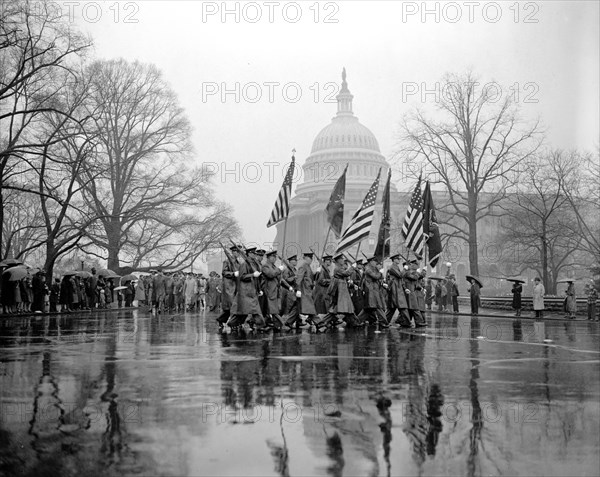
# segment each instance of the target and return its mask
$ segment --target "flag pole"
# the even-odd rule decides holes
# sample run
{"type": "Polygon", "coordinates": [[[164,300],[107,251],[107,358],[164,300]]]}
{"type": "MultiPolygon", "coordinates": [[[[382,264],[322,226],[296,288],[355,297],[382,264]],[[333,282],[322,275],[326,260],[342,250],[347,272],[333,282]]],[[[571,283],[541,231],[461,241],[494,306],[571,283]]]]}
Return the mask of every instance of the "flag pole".
{"type": "Polygon", "coordinates": [[[327,232],[325,239],[325,241],[323,245],[323,250],[321,254],[321,258],[322,257],[325,255],[326,247],[329,235],[331,231],[331,225],[330,225],[327,232]]]}
{"type": "Polygon", "coordinates": [[[281,256],[285,258],[286,255],[285,250],[286,245],[286,241],[287,225],[288,220],[287,216],[284,220],[283,240],[281,255],[281,256]]]}

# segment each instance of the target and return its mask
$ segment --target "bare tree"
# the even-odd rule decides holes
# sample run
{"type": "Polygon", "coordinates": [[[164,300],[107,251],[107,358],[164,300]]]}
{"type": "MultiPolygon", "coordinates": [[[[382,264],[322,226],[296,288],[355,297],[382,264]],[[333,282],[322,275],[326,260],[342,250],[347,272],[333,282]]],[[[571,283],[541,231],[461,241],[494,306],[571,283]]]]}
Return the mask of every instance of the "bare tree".
{"type": "Polygon", "coordinates": [[[537,125],[524,125],[520,122],[517,109],[506,91],[499,91],[496,82],[493,89],[482,87],[469,73],[465,76],[446,75],[437,107],[439,120],[427,117],[421,110],[404,119],[402,144],[396,156],[418,174],[419,167],[424,168],[430,182],[442,184],[448,193],[448,203],[437,205],[441,217],[445,216],[446,238],[456,238],[468,242],[470,273],[479,274],[478,253],[478,223],[485,217],[499,215],[495,210],[506,198],[507,189],[513,184],[520,164],[534,154],[541,142],[541,135],[537,125]]]}
{"type": "Polygon", "coordinates": [[[545,289],[552,295],[556,290],[556,280],[561,272],[569,267],[576,265],[577,258],[581,256],[581,235],[573,231],[576,221],[571,209],[568,198],[564,193],[565,184],[571,180],[565,173],[565,166],[571,160],[560,151],[556,150],[540,155],[524,164],[514,193],[509,194],[506,209],[507,214],[503,222],[503,240],[506,248],[513,252],[504,255],[508,263],[512,262],[520,274],[527,269],[536,270],[541,275],[545,289]]]}
{"type": "MultiPolygon", "coordinates": [[[[203,242],[200,237],[211,237],[209,230],[220,223],[225,228],[235,225],[218,216],[223,209],[214,201],[209,185],[210,177],[199,168],[193,168],[190,163],[190,126],[174,94],[163,79],[159,70],[155,66],[116,60],[93,63],[87,72],[91,81],[89,107],[93,109],[94,127],[98,140],[95,161],[89,163],[80,176],[87,204],[99,219],[98,226],[88,228],[88,235],[97,249],[106,250],[109,269],[122,271],[141,266],[143,260],[158,260],[168,267],[180,267],[208,246],[214,245],[214,238],[203,242]],[[168,249],[171,258],[164,256],[168,249]],[[125,266],[121,268],[121,260],[125,260],[125,266]]],[[[88,247],[87,252],[94,253],[93,249],[88,247]]]]}
{"type": "Polygon", "coordinates": [[[600,268],[600,151],[597,149],[595,154],[572,151],[560,153],[564,158],[557,172],[566,178],[562,184],[562,190],[571,208],[571,213],[575,219],[572,231],[581,237],[581,248],[590,254],[593,258],[593,266],[600,268]]]}
{"type": "Polygon", "coordinates": [[[68,18],[57,13],[46,0],[31,2],[27,0],[18,0],[13,2],[3,2],[0,11],[0,243],[4,243],[2,238],[4,219],[4,208],[3,195],[8,189],[29,191],[23,184],[21,179],[27,168],[19,167],[19,163],[35,144],[34,131],[41,114],[48,112],[62,113],[55,105],[56,96],[63,85],[57,80],[58,72],[68,69],[92,43],[69,27],[68,18]]]}

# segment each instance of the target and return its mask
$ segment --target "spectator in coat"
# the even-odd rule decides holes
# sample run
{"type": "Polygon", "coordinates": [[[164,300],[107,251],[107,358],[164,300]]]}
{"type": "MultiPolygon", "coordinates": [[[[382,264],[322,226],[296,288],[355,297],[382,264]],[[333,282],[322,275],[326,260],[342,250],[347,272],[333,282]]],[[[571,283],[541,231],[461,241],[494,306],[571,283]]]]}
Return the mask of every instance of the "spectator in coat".
{"type": "Polygon", "coordinates": [[[458,300],[459,292],[458,287],[456,283],[456,278],[453,274],[449,276],[449,294],[450,300],[452,304],[454,314],[459,314],[459,305],[458,300]]]}
{"type": "Polygon", "coordinates": [[[565,305],[565,311],[567,314],[566,318],[574,319],[577,310],[576,295],[574,283],[573,281],[569,281],[566,292],[565,305]]]}
{"type": "Polygon", "coordinates": [[[60,295],[60,278],[55,278],[50,288],[50,312],[56,312],[60,310],[58,310],[60,295]]]}
{"type": "Polygon", "coordinates": [[[471,308],[471,314],[478,315],[478,310],[481,304],[480,293],[480,287],[481,289],[480,283],[476,280],[472,278],[467,278],[467,280],[470,284],[470,288],[469,288],[471,308]]]}
{"type": "Polygon", "coordinates": [[[593,320],[597,319],[596,316],[597,313],[596,308],[596,303],[598,299],[598,291],[596,288],[593,278],[589,283],[586,284],[587,300],[587,314],[588,320],[593,320]]]}
{"type": "Polygon", "coordinates": [[[535,312],[535,318],[543,318],[544,302],[544,298],[545,290],[540,278],[536,277],[534,280],[533,299],[533,309],[535,312]]]}
{"type": "Polygon", "coordinates": [[[45,281],[45,271],[40,271],[34,275],[32,281],[33,301],[31,310],[35,312],[40,313],[44,311],[44,299],[46,294],[48,290],[45,281]]]}
{"type": "Polygon", "coordinates": [[[521,316],[522,300],[522,286],[520,282],[513,282],[513,285],[511,291],[513,295],[512,303],[512,307],[515,311],[515,316],[521,316]]]}

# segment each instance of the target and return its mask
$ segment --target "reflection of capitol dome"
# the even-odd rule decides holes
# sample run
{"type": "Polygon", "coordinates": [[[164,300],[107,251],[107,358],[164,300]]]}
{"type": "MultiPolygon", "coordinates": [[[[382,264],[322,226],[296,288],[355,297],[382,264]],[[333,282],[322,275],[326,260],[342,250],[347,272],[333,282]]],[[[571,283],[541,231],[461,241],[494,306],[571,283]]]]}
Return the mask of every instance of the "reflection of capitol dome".
{"type": "MultiPolygon", "coordinates": [[[[310,154],[302,164],[303,174],[303,182],[297,185],[294,197],[291,202],[286,235],[286,250],[294,244],[296,251],[305,250],[309,247],[316,247],[321,251],[328,227],[324,211],[335,183],[348,165],[344,211],[344,225],[348,223],[351,215],[355,212],[381,167],[380,188],[380,197],[383,189],[389,166],[384,157],[380,152],[378,141],[370,130],[359,122],[352,110],[353,95],[349,91],[344,68],[341,88],[337,98],[337,115],[315,137],[310,154]]],[[[276,242],[283,244],[283,223],[279,223],[276,242]]],[[[362,250],[366,251],[371,247],[367,244],[362,250]]],[[[333,235],[329,238],[330,242],[334,239],[333,235]]]]}

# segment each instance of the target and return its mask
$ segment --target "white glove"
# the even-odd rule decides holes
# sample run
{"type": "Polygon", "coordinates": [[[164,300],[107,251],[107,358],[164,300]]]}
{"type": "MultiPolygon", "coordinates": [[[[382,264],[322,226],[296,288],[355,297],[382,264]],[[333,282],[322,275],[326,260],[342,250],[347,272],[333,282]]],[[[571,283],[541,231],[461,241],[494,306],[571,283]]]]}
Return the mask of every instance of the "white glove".
{"type": "Polygon", "coordinates": [[[294,288],[293,287],[289,287],[289,291],[292,292],[294,291],[294,288]]]}
{"type": "Polygon", "coordinates": [[[259,291],[259,296],[263,296],[263,291],[259,291]]]}
{"type": "Polygon", "coordinates": [[[357,267],[357,264],[356,263],[352,263],[352,267],[355,268],[357,267]]]}
{"type": "Polygon", "coordinates": [[[239,277],[239,271],[235,271],[234,274],[235,277],[239,277]]]}
{"type": "Polygon", "coordinates": [[[403,270],[408,270],[408,266],[406,265],[405,264],[403,268],[405,269],[403,270]]]}
{"type": "Polygon", "coordinates": [[[281,265],[277,267],[280,269],[278,270],[283,271],[284,269],[284,265],[281,265]]]}
{"type": "Polygon", "coordinates": [[[379,268],[379,272],[382,274],[384,274],[385,271],[382,267],[380,270],[379,268]]]}
{"type": "Polygon", "coordinates": [[[353,280],[349,279],[351,280],[348,280],[348,284],[351,285],[354,283],[353,280]]]}
{"type": "Polygon", "coordinates": [[[321,272],[321,267],[318,267],[316,270],[317,274],[319,272],[321,272]]]}
{"type": "Polygon", "coordinates": [[[419,273],[421,273],[421,269],[419,268],[417,268],[416,272],[419,273]]]}
{"type": "Polygon", "coordinates": [[[410,294],[411,293],[410,290],[406,289],[405,288],[405,293],[410,294]]]}
{"type": "Polygon", "coordinates": [[[297,291],[296,293],[296,297],[299,297],[297,298],[301,297],[301,291],[297,291]]]}
{"type": "Polygon", "coordinates": [[[388,287],[387,283],[385,283],[384,282],[383,287],[387,289],[388,287]]]}
{"type": "Polygon", "coordinates": [[[253,274],[253,275],[255,278],[259,277],[261,272],[257,271],[256,270],[253,274]]]}

